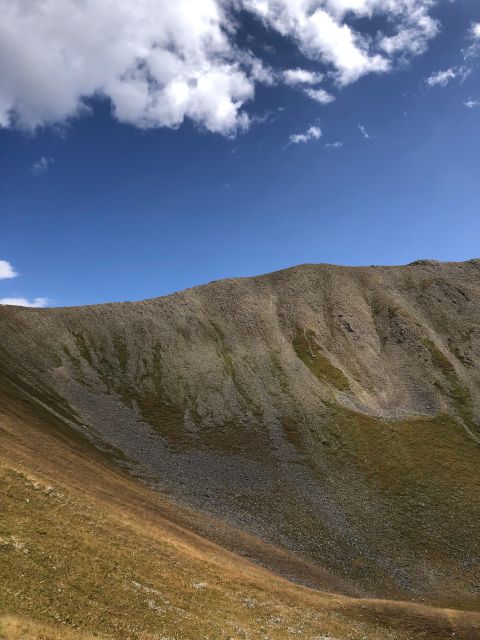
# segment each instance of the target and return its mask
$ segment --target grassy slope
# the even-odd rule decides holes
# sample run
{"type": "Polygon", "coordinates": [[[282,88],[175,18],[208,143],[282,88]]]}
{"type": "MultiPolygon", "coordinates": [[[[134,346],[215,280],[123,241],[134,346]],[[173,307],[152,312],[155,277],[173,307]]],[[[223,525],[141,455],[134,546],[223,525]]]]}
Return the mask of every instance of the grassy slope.
{"type": "Polygon", "coordinates": [[[56,625],[47,624],[43,624],[31,619],[27,618],[9,615],[0,616],[0,638],[3,640],[66,640],[92,640],[100,637],[97,635],[87,634],[56,625]]]}
{"type": "Polygon", "coordinates": [[[475,639],[480,629],[480,615],[448,611],[400,603],[360,600],[306,589],[290,583],[190,531],[169,516],[176,512],[160,496],[115,470],[107,461],[80,442],[70,442],[57,431],[57,425],[46,422],[39,416],[29,416],[24,406],[0,401],[0,499],[2,518],[0,524],[0,584],[0,639],[83,639],[93,637],[153,640],[235,638],[275,639],[300,637],[315,640],[324,637],[359,640],[405,640],[416,637],[437,638],[475,639]]]}

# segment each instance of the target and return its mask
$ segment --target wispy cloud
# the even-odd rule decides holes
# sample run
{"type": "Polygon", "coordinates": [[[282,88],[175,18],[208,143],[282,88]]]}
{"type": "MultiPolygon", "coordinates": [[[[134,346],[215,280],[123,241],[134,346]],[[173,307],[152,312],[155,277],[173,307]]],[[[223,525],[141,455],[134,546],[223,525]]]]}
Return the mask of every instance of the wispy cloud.
{"type": "Polygon", "coordinates": [[[371,136],[368,132],[365,126],[359,124],[358,127],[364,139],[370,139],[371,137],[371,136]]]}
{"type": "Polygon", "coordinates": [[[469,108],[467,109],[472,109],[480,106],[480,100],[476,100],[469,98],[471,99],[469,99],[463,103],[465,107],[469,108]]]}
{"type": "Polygon", "coordinates": [[[458,69],[451,68],[436,72],[429,76],[425,81],[428,86],[432,87],[436,86],[440,86],[444,87],[452,80],[456,78],[459,72],[458,69]]]}
{"type": "Polygon", "coordinates": [[[425,84],[430,87],[435,87],[437,86],[444,87],[452,81],[455,80],[462,82],[470,75],[477,62],[480,52],[480,23],[473,23],[467,34],[467,38],[468,46],[461,51],[463,62],[447,69],[437,71],[433,73],[425,79],[425,84]]]}
{"type": "Polygon", "coordinates": [[[324,146],[325,148],[332,149],[338,149],[344,146],[344,143],[341,141],[334,141],[336,142],[329,143],[325,143],[324,146]]]}
{"type": "Polygon", "coordinates": [[[320,88],[316,89],[310,88],[305,90],[305,94],[312,99],[321,104],[328,104],[334,101],[336,98],[325,90],[320,88]]]}
{"type": "Polygon", "coordinates": [[[38,297],[31,301],[25,298],[21,297],[8,297],[4,298],[0,298],[0,305],[20,306],[24,307],[39,308],[43,308],[47,306],[50,301],[46,298],[38,297]]]}
{"type": "Polygon", "coordinates": [[[44,175],[50,167],[54,163],[54,159],[50,157],[42,157],[34,163],[31,168],[31,173],[37,176],[44,175]]]}
{"type": "Polygon", "coordinates": [[[324,77],[322,73],[314,72],[300,68],[294,69],[288,69],[284,71],[282,75],[284,83],[290,86],[307,85],[315,85],[321,82],[324,77]]]}
{"type": "Polygon", "coordinates": [[[335,97],[323,88],[316,86],[323,80],[324,74],[315,72],[301,68],[287,69],[280,74],[280,79],[288,86],[300,89],[311,99],[323,105],[328,104],[334,101],[335,97]]]}
{"type": "Polygon", "coordinates": [[[463,53],[464,65],[466,70],[465,75],[468,75],[472,69],[472,65],[477,58],[480,54],[480,23],[472,23],[471,27],[468,34],[468,39],[470,43],[468,47],[461,52],[463,53]]]}
{"type": "MultiPolygon", "coordinates": [[[[38,308],[48,306],[49,300],[44,297],[36,297],[31,301],[26,298],[14,296],[15,297],[6,297],[0,298],[0,305],[14,305],[28,307],[34,307],[38,308]]],[[[0,260],[0,280],[14,278],[19,275],[10,262],[6,260],[0,260]]]]}
{"type": "Polygon", "coordinates": [[[8,261],[4,260],[0,260],[0,280],[3,279],[8,279],[13,278],[18,276],[18,274],[13,267],[8,261]]]}
{"type": "Polygon", "coordinates": [[[317,126],[311,126],[305,133],[297,134],[293,134],[290,136],[288,145],[293,144],[306,143],[312,140],[318,140],[322,135],[321,129],[317,126]]]}

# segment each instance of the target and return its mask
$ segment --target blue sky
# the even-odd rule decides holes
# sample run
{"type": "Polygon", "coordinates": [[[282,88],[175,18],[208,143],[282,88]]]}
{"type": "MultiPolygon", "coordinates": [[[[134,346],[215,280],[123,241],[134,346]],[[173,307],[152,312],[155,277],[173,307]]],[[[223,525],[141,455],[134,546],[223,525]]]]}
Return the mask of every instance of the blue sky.
{"type": "MultiPolygon", "coordinates": [[[[123,65],[128,42],[107,42],[105,51],[82,33],[76,49],[63,48],[62,61],[53,54],[64,38],[72,41],[69,7],[73,0],[46,0],[45,29],[54,34],[50,49],[24,53],[21,70],[13,29],[0,31],[0,43],[10,50],[0,67],[0,263],[0,300],[41,306],[85,304],[152,297],[221,278],[259,274],[301,263],[400,264],[422,258],[462,260],[480,256],[480,28],[480,6],[474,1],[414,2],[407,0],[402,14],[382,8],[389,0],[327,0],[310,4],[323,9],[336,37],[325,34],[329,22],[323,21],[316,49],[299,26],[305,16],[294,15],[286,26],[274,12],[260,15],[270,2],[246,2],[242,11],[229,15],[228,46],[222,41],[219,52],[206,45],[207,64],[220,64],[227,76],[176,111],[165,100],[165,80],[150,84],[156,107],[139,102],[133,90],[156,70],[150,58],[127,77],[112,68],[112,50],[123,65]],[[72,79],[71,65],[86,59],[81,77],[72,79]],[[362,57],[341,39],[350,32],[362,57]],[[337,7],[368,4],[374,7],[341,12],[337,7]],[[308,71],[309,82],[298,83],[299,76],[285,71],[308,71]],[[320,103],[306,92],[322,90],[320,103]],[[394,45],[379,39],[400,34],[394,45]]],[[[0,0],[0,14],[25,37],[35,20],[9,12],[14,0],[0,0]]],[[[182,69],[169,62],[166,67],[193,84],[198,81],[198,49],[191,60],[182,52],[182,69]]],[[[189,36],[197,25],[174,13],[171,20],[189,36]]],[[[121,0],[115,5],[127,11],[136,4],[121,0]]],[[[169,53],[182,45],[176,42],[164,45],[169,53]]]]}

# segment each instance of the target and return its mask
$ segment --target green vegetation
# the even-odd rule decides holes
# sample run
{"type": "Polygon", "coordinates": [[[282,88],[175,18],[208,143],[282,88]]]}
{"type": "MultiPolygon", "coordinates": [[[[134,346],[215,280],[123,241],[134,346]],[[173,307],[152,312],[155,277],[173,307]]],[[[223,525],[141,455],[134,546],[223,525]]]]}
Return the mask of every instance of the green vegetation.
{"type": "MultiPolygon", "coordinates": [[[[381,420],[338,407],[331,407],[329,420],[320,437],[334,441],[334,447],[328,450],[338,472],[351,478],[351,491],[359,483],[371,492],[371,504],[361,503],[357,508],[370,511],[369,519],[356,512],[357,505],[351,503],[355,521],[361,523],[365,530],[372,528],[371,539],[397,539],[399,547],[396,551],[402,559],[429,552],[436,556],[437,568],[443,562],[450,563],[455,556],[459,562],[468,563],[480,554],[480,545],[476,531],[480,516],[480,460],[478,449],[455,419],[446,415],[398,421],[381,420]]],[[[474,576],[467,577],[463,569],[457,568],[459,578],[476,580],[474,576]]]]}
{"type": "Polygon", "coordinates": [[[61,417],[71,422],[78,424],[79,420],[78,416],[74,410],[64,398],[49,385],[40,380],[34,385],[22,375],[18,369],[10,366],[8,357],[0,345],[0,388],[6,391],[8,390],[12,395],[33,398],[46,407],[53,410],[61,417]]]}
{"type": "Polygon", "coordinates": [[[124,338],[117,334],[113,336],[112,341],[113,339],[114,350],[121,370],[124,374],[127,368],[128,354],[128,349],[124,338]]]}
{"type": "Polygon", "coordinates": [[[340,391],[345,391],[349,389],[349,384],[348,380],[341,370],[334,366],[321,351],[317,341],[315,332],[310,329],[297,329],[293,342],[293,347],[297,355],[319,381],[333,386],[340,391]]]}
{"type": "Polygon", "coordinates": [[[66,357],[73,371],[73,375],[76,380],[82,384],[87,385],[87,383],[84,370],[82,366],[82,362],[81,358],[74,356],[66,345],[62,345],[62,350],[66,357]]]}
{"type": "MultiPolygon", "coordinates": [[[[143,360],[144,370],[144,383],[137,386],[124,379],[117,371],[116,375],[109,374],[108,369],[104,371],[104,375],[110,377],[110,383],[128,407],[136,406],[140,411],[142,418],[160,434],[174,451],[182,451],[187,447],[190,439],[189,433],[185,430],[183,410],[177,406],[166,394],[163,383],[162,356],[161,343],[156,343],[152,348],[151,358],[143,360]]],[[[126,368],[127,356],[126,346],[125,349],[116,349],[120,366],[126,368]]]]}
{"type": "Polygon", "coordinates": [[[453,401],[458,414],[465,422],[470,427],[474,422],[474,416],[472,399],[469,391],[461,384],[454,366],[437,346],[429,338],[424,338],[423,343],[428,350],[432,359],[433,364],[441,371],[447,382],[447,393],[453,401]]]}
{"type": "Polygon", "coordinates": [[[94,360],[86,338],[82,333],[72,331],[72,335],[74,336],[77,347],[81,356],[90,366],[94,367],[94,360]]]}

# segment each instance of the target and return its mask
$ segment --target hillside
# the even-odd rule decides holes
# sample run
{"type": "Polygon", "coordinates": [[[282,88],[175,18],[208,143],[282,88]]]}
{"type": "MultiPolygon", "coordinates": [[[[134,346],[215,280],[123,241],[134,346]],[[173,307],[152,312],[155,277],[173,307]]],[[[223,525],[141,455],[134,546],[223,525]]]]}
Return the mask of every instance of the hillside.
{"type": "MultiPolygon", "coordinates": [[[[115,468],[108,457],[94,450],[80,437],[74,437],[41,408],[32,414],[30,404],[4,393],[0,413],[0,520],[0,638],[8,640],[121,640],[219,640],[224,638],[267,640],[302,637],[311,640],[411,640],[419,632],[423,638],[475,640],[480,632],[480,614],[439,609],[417,604],[352,598],[297,586],[244,558],[253,554],[288,566],[293,561],[282,551],[251,538],[209,517],[208,524],[225,543],[222,547],[198,533],[207,524],[201,515],[179,506],[115,468]],[[240,552],[232,554],[224,546],[235,543],[240,552]]],[[[324,586],[336,587],[323,575],[324,586]]]]}
{"type": "MultiPolygon", "coordinates": [[[[480,604],[480,260],[463,263],[420,262],[401,267],[346,268],[327,265],[306,265],[260,277],[220,281],[158,299],[72,308],[32,309],[0,306],[0,410],[4,476],[14,494],[41,496],[38,517],[50,519],[45,493],[30,486],[32,473],[66,485],[72,511],[59,507],[60,524],[67,529],[75,513],[91,513],[97,527],[104,503],[112,505],[98,534],[98,545],[119,525],[117,509],[125,509],[123,491],[136,493],[128,508],[140,509],[142,526],[146,517],[136,500],[160,500],[164,519],[195,537],[195,554],[203,563],[232,552],[230,586],[235,590],[252,570],[256,586],[298,601],[304,620],[333,597],[304,588],[335,592],[339,602],[356,610],[343,627],[322,632],[340,638],[377,638],[374,625],[361,630],[360,612],[373,610],[350,597],[400,600],[456,609],[477,610],[480,604]],[[218,551],[199,552],[197,543],[218,546],[218,551]]],[[[127,548],[144,549],[140,566],[148,567],[149,551],[160,553],[143,531],[116,538],[114,566],[128,565],[127,548]]],[[[49,603],[40,612],[24,603],[16,613],[51,622],[52,596],[45,596],[49,603]]],[[[378,637],[385,638],[392,619],[397,633],[410,629],[400,613],[392,602],[381,609],[396,608],[378,637]]],[[[78,558],[88,562],[88,517],[72,537],[86,545],[78,558]]],[[[190,566],[182,541],[162,529],[163,540],[170,537],[188,574],[190,566]]],[[[219,579],[230,565],[223,561],[197,570],[219,579]]],[[[284,630],[264,636],[247,621],[252,636],[232,633],[232,637],[289,637],[284,630]]],[[[108,625],[81,626],[86,632],[115,633],[108,625]]],[[[474,619],[467,615],[463,637],[474,638],[474,619]]],[[[222,583],[216,594],[237,600],[222,583]]],[[[440,626],[436,637],[450,637],[451,628],[440,626]]],[[[191,596],[181,607],[195,617],[191,596]]],[[[6,548],[13,545],[9,532],[0,530],[6,548]]],[[[319,628],[311,627],[304,637],[321,637],[319,628]]],[[[220,601],[212,604],[216,612],[232,606],[220,601]]],[[[6,597],[6,611],[16,614],[12,599],[6,597]]],[[[163,578],[170,584],[172,576],[162,564],[163,578]]],[[[193,625],[180,638],[196,637],[193,625]]],[[[183,583],[177,587],[183,599],[188,590],[183,583]]],[[[153,589],[144,575],[137,582],[153,589]]]]}

